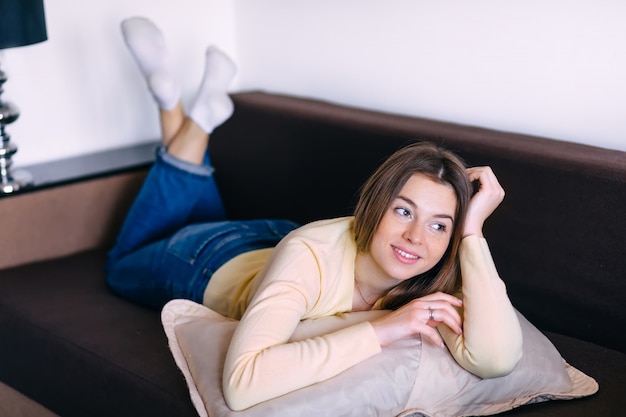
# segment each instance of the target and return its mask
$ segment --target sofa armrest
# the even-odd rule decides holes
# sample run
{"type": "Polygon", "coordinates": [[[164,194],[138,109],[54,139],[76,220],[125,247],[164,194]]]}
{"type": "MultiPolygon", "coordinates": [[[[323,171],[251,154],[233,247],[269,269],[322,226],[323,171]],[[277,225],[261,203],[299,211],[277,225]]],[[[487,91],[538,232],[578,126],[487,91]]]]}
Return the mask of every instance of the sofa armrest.
{"type": "Polygon", "coordinates": [[[112,175],[22,194],[0,199],[0,217],[3,221],[0,245],[0,269],[72,254],[91,249],[110,246],[113,242],[125,215],[146,174],[146,169],[112,175]]]}

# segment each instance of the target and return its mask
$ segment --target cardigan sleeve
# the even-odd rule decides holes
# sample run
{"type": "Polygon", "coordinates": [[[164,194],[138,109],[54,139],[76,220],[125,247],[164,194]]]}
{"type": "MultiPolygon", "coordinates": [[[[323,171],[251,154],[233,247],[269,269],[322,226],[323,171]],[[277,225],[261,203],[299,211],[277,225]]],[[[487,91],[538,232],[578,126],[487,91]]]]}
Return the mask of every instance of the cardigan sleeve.
{"type": "Polygon", "coordinates": [[[223,380],[224,397],[232,410],[241,410],[262,402],[330,378],[373,355],[381,350],[370,322],[361,323],[321,336],[294,342],[289,341],[300,320],[307,318],[309,312],[324,310],[323,281],[324,271],[320,271],[320,264],[313,253],[303,243],[293,242],[275,251],[272,259],[264,273],[264,279],[242,318],[233,336],[226,356],[223,380]]]}
{"type": "Polygon", "coordinates": [[[474,236],[468,236],[462,241],[459,253],[462,277],[463,308],[461,312],[463,319],[463,333],[459,335],[453,332],[446,325],[440,325],[438,329],[450,351],[458,363],[467,370],[483,378],[497,377],[509,374],[522,356],[522,337],[521,328],[515,311],[507,295],[504,282],[500,279],[485,239],[474,236]]]}

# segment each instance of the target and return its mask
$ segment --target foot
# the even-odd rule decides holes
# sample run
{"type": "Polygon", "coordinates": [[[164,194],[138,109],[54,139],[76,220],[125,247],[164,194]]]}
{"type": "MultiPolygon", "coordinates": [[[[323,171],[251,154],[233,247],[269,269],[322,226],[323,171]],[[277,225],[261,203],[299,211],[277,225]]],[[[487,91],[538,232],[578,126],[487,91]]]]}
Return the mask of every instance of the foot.
{"type": "Polygon", "coordinates": [[[194,100],[189,113],[189,117],[203,129],[206,133],[210,133],[218,126],[228,119],[232,115],[234,108],[233,104],[227,92],[228,88],[236,73],[236,67],[232,60],[218,48],[212,46],[207,49],[206,53],[205,70],[202,82],[194,100]]]}
{"type": "Polygon", "coordinates": [[[164,110],[171,110],[180,102],[180,88],[173,80],[170,68],[168,53],[164,37],[159,29],[148,19],[141,17],[132,17],[124,20],[121,24],[121,30],[126,44],[146,81],[149,88],[159,107],[164,110]]]}

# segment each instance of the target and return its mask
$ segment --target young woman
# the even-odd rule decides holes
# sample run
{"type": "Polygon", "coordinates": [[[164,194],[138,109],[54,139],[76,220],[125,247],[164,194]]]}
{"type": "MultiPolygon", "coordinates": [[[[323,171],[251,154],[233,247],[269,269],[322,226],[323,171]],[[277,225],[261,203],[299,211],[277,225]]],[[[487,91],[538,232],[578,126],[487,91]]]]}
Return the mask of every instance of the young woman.
{"type": "Polygon", "coordinates": [[[225,398],[231,409],[240,410],[334,376],[380,352],[382,347],[416,333],[438,346],[447,347],[462,366],[483,378],[508,374],[521,356],[521,329],[481,232],[483,223],[504,198],[504,192],[489,167],[466,168],[456,155],[428,143],[409,145],[389,157],[364,185],[354,216],[315,222],[300,227],[286,220],[227,221],[207,152],[210,133],[234,111],[226,90],[235,73],[235,66],[218,48],[207,49],[204,79],[187,116],[182,109],[179,91],[170,74],[164,40],[159,30],[145,18],[133,18],[122,22],[124,38],[160,108],[163,145],[139,195],[129,213],[107,263],[108,283],[118,294],[137,302],[158,308],[173,298],[189,298],[239,322],[226,357],[223,385],[225,398]],[[300,320],[370,309],[393,310],[383,317],[319,337],[298,342],[288,341],[300,320]],[[479,182],[479,191],[471,196],[471,182],[479,182]]]}

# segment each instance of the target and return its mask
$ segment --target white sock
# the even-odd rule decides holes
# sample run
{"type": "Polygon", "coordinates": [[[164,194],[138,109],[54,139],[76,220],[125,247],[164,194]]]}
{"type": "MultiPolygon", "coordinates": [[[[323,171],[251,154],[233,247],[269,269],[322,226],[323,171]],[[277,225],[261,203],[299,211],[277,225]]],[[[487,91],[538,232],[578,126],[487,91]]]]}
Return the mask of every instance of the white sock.
{"type": "Polygon", "coordinates": [[[193,120],[207,133],[211,133],[214,129],[225,121],[232,115],[234,108],[233,104],[227,92],[229,86],[236,73],[236,67],[232,60],[220,50],[214,46],[210,46],[206,51],[205,72],[200,86],[192,105],[188,115],[193,120]]]}
{"type": "Polygon", "coordinates": [[[171,73],[165,40],[160,30],[148,19],[141,17],[132,17],[124,20],[120,25],[125,42],[147,83],[148,87],[157,103],[161,109],[170,110],[176,106],[180,99],[180,88],[174,81],[171,73]]]}

